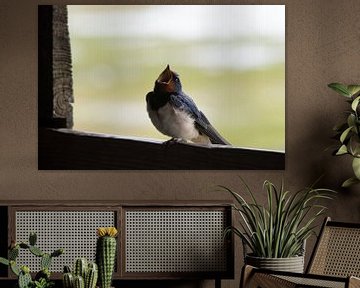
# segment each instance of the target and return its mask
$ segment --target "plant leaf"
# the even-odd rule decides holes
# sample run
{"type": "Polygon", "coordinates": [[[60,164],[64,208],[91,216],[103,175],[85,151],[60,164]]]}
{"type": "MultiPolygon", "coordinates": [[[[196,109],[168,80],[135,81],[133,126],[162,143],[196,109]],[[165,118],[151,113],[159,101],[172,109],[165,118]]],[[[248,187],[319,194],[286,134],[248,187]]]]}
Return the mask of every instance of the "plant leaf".
{"type": "Polygon", "coordinates": [[[355,114],[351,113],[350,113],[347,119],[347,123],[349,127],[352,126],[356,126],[356,118],[355,114]]]}
{"type": "Polygon", "coordinates": [[[18,276],[19,275],[21,271],[19,267],[17,266],[15,261],[11,260],[13,261],[10,261],[10,267],[13,273],[18,276]]]}
{"type": "Polygon", "coordinates": [[[352,96],[358,93],[359,91],[360,93],[360,85],[348,85],[347,88],[347,90],[350,94],[352,96]]]}
{"type": "Polygon", "coordinates": [[[352,164],[352,167],[355,175],[358,180],[360,180],[360,158],[354,157],[352,164]]]}
{"type": "Polygon", "coordinates": [[[343,96],[350,98],[351,97],[351,93],[348,90],[347,86],[340,83],[330,83],[332,84],[328,84],[328,87],[332,89],[343,96]]]}
{"type": "Polygon", "coordinates": [[[360,183],[360,180],[355,177],[351,177],[353,178],[350,178],[343,182],[342,187],[347,188],[353,185],[358,184],[360,183]]]}
{"type": "Polygon", "coordinates": [[[0,263],[5,265],[9,265],[9,260],[5,258],[1,257],[0,258],[0,263]]]}
{"type": "Polygon", "coordinates": [[[359,157],[360,155],[360,139],[358,135],[352,135],[347,146],[348,147],[348,151],[355,157],[359,157]]]}
{"type": "Polygon", "coordinates": [[[351,126],[344,130],[340,137],[341,144],[342,142],[343,144],[346,139],[350,131],[352,130],[353,126],[351,126]]]}
{"type": "Polygon", "coordinates": [[[357,97],[352,101],[351,106],[352,110],[355,111],[356,111],[357,106],[359,105],[360,97],[359,95],[358,97],[357,97]]]}
{"type": "Polygon", "coordinates": [[[338,150],[336,153],[336,155],[343,155],[348,153],[347,147],[346,145],[342,145],[338,150]]]}
{"type": "Polygon", "coordinates": [[[223,186],[223,189],[232,194],[232,195],[238,203],[232,208],[240,214],[239,228],[234,227],[225,229],[225,233],[233,232],[234,234],[242,239],[243,243],[251,249],[255,256],[262,257],[288,257],[300,255],[304,240],[314,233],[313,231],[314,227],[313,223],[319,216],[323,214],[326,208],[317,204],[317,200],[332,199],[331,194],[332,190],[326,189],[305,188],[293,193],[284,190],[283,182],[279,190],[270,181],[265,181],[264,186],[267,196],[267,202],[264,206],[259,204],[256,200],[253,193],[247,185],[245,190],[251,197],[252,202],[247,202],[241,195],[223,186]]]}

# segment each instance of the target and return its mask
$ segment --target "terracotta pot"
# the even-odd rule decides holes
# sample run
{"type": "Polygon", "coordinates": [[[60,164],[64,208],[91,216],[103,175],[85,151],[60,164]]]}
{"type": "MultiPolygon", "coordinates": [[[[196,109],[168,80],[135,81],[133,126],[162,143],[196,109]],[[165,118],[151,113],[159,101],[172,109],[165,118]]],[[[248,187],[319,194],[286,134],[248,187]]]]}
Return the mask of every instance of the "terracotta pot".
{"type": "Polygon", "coordinates": [[[246,255],[245,259],[245,263],[252,266],[260,268],[273,270],[277,271],[281,271],[294,272],[303,273],[304,271],[304,256],[298,256],[286,258],[269,258],[257,257],[249,255],[246,255]]]}

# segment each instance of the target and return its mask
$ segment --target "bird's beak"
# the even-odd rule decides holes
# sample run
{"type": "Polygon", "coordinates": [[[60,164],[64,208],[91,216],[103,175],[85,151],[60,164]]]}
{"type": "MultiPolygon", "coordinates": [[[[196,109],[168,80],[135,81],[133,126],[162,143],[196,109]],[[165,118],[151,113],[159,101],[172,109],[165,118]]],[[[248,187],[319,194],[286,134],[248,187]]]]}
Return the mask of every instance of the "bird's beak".
{"type": "Polygon", "coordinates": [[[163,84],[169,84],[172,79],[173,75],[172,70],[171,72],[170,68],[168,64],[167,66],[163,72],[161,73],[156,81],[163,84]]]}

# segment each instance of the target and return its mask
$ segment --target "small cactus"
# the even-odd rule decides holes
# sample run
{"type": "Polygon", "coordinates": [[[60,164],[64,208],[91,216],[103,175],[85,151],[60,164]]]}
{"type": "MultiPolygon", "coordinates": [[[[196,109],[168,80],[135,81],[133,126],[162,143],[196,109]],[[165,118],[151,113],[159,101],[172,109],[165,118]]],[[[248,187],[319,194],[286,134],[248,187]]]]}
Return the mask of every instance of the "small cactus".
{"type": "Polygon", "coordinates": [[[96,263],[89,263],[85,278],[85,288],[95,288],[96,286],[97,281],[98,277],[98,267],[96,263]]]}
{"type": "Polygon", "coordinates": [[[71,268],[69,266],[65,265],[63,269],[63,273],[71,273],[71,268]]]}
{"type": "Polygon", "coordinates": [[[71,270],[69,266],[64,266],[63,279],[63,288],[82,288],[82,285],[84,285],[83,288],[95,288],[96,286],[98,275],[98,269],[96,263],[88,262],[86,258],[78,258],[74,263],[74,270],[72,274],[71,270]]]}
{"type": "Polygon", "coordinates": [[[18,283],[19,288],[28,288],[30,284],[31,282],[32,284],[32,279],[30,274],[30,270],[27,266],[23,266],[22,268],[21,266],[21,270],[19,274],[18,283]]]}
{"type": "Polygon", "coordinates": [[[68,272],[67,273],[63,273],[62,279],[63,285],[64,288],[73,288],[74,284],[74,277],[72,273],[68,272]]]}
{"type": "Polygon", "coordinates": [[[84,280],[85,278],[86,273],[88,266],[88,262],[86,258],[78,258],[75,262],[74,270],[74,274],[77,276],[81,276],[84,280]]]}
{"type": "Polygon", "coordinates": [[[12,271],[18,278],[18,284],[19,288],[40,287],[49,287],[54,283],[50,281],[50,273],[49,269],[53,257],[59,256],[64,253],[63,249],[58,249],[51,253],[44,253],[41,249],[36,246],[37,237],[35,233],[30,233],[29,240],[29,244],[23,242],[17,243],[12,239],[8,252],[8,259],[0,257],[0,263],[9,266],[12,271]],[[35,281],[33,281],[30,274],[30,270],[28,266],[22,266],[21,268],[17,265],[16,260],[19,254],[20,249],[28,250],[29,252],[38,257],[41,257],[41,264],[40,262],[41,270],[35,276],[35,281]]]}
{"type": "Polygon", "coordinates": [[[112,276],[114,269],[116,254],[116,241],[117,231],[115,227],[105,227],[107,228],[102,227],[97,229],[97,235],[100,237],[97,239],[96,252],[96,259],[99,271],[99,282],[101,288],[110,288],[111,286],[112,276]]]}
{"type": "Polygon", "coordinates": [[[83,277],[79,275],[77,275],[74,277],[73,286],[75,288],[85,288],[85,285],[83,277]]]}

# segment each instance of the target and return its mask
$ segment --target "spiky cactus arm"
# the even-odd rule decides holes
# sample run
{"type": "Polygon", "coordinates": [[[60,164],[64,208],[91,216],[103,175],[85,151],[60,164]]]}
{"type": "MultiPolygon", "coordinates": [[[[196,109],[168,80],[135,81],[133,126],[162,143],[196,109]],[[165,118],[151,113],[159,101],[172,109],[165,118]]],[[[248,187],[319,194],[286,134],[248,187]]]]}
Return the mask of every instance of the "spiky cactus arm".
{"type": "Polygon", "coordinates": [[[88,265],[88,262],[86,258],[78,258],[75,262],[74,269],[74,274],[77,276],[81,276],[84,280],[85,278],[88,265]]]}
{"type": "Polygon", "coordinates": [[[73,288],[74,286],[74,277],[72,273],[68,272],[66,273],[64,273],[62,278],[63,286],[65,288],[73,288]]]}
{"type": "Polygon", "coordinates": [[[117,232],[116,228],[112,227],[106,228],[99,228],[97,231],[98,236],[96,250],[96,259],[98,267],[99,273],[99,283],[101,288],[110,288],[111,286],[112,277],[114,269],[116,254],[116,238],[117,232]]]}
{"type": "Polygon", "coordinates": [[[63,269],[63,273],[71,273],[71,268],[67,265],[65,265],[63,269]]]}
{"type": "Polygon", "coordinates": [[[98,267],[96,263],[89,263],[88,268],[86,273],[85,282],[85,288],[95,288],[96,286],[97,281],[98,277],[98,267]]]}
{"type": "Polygon", "coordinates": [[[78,275],[74,277],[73,286],[75,288],[85,288],[84,281],[83,277],[78,275]]]}

